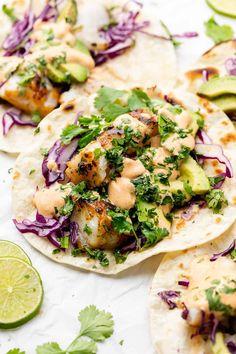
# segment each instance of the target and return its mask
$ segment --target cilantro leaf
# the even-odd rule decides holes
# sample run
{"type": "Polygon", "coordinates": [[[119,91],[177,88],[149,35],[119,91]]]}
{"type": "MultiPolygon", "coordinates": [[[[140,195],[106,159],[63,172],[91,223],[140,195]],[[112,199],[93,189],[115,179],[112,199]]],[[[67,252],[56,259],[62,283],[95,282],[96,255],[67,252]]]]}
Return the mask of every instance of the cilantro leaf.
{"type": "Polygon", "coordinates": [[[110,266],[109,265],[109,260],[106,255],[104,251],[97,249],[91,249],[87,247],[86,250],[87,256],[93,259],[95,259],[99,261],[101,266],[104,267],[110,266]]]}
{"type": "Polygon", "coordinates": [[[214,189],[205,195],[207,196],[205,196],[208,207],[213,210],[214,215],[215,214],[219,213],[222,209],[224,207],[229,204],[228,203],[228,202],[226,198],[225,199],[224,191],[223,191],[219,189],[214,189]]]}
{"type": "Polygon", "coordinates": [[[232,315],[233,311],[232,307],[228,305],[223,304],[220,300],[220,296],[216,290],[215,292],[215,288],[212,287],[205,290],[205,292],[207,299],[210,311],[218,311],[224,313],[224,314],[229,316],[232,315]]]}
{"type": "Polygon", "coordinates": [[[130,111],[145,107],[153,108],[153,105],[151,100],[147,94],[143,91],[139,89],[134,89],[133,88],[132,93],[128,100],[128,104],[130,111]]]}
{"type": "Polygon", "coordinates": [[[42,345],[38,346],[37,345],[36,352],[38,354],[66,354],[66,351],[62,350],[58,344],[59,343],[53,342],[49,343],[46,343],[42,345]]]}
{"type": "Polygon", "coordinates": [[[130,111],[129,107],[124,107],[120,105],[114,103],[110,103],[112,104],[108,104],[102,111],[102,115],[103,114],[107,122],[111,122],[116,118],[121,115],[129,112],[130,111]]]}
{"type": "Polygon", "coordinates": [[[81,323],[81,327],[80,331],[79,336],[86,336],[96,341],[104,341],[105,339],[110,337],[113,333],[114,322],[111,314],[102,310],[98,310],[95,305],[90,305],[81,311],[79,315],[79,320],[81,323]]]}
{"type": "Polygon", "coordinates": [[[5,354],[25,354],[25,351],[21,351],[19,348],[15,348],[10,350],[5,354]]]}
{"type": "Polygon", "coordinates": [[[162,141],[164,142],[169,136],[171,134],[175,132],[176,124],[175,122],[170,120],[170,119],[166,117],[162,114],[160,114],[158,118],[159,133],[162,141]]]}
{"type": "Polygon", "coordinates": [[[64,206],[60,208],[59,209],[58,211],[60,215],[65,216],[70,216],[73,211],[75,204],[70,196],[67,196],[64,198],[65,202],[64,206]]]}
{"type": "Polygon", "coordinates": [[[2,5],[2,10],[4,14],[8,16],[12,22],[14,22],[18,19],[17,18],[14,13],[14,9],[9,7],[5,4],[2,5]]]}
{"type": "Polygon", "coordinates": [[[132,223],[127,220],[128,216],[128,213],[118,209],[116,210],[108,210],[108,214],[112,219],[111,223],[112,225],[113,230],[121,234],[129,234],[133,231],[133,227],[132,223]]]}
{"type": "Polygon", "coordinates": [[[127,254],[120,254],[122,253],[118,250],[114,250],[113,253],[114,259],[115,257],[116,264],[121,264],[125,262],[127,258],[127,254]]]}
{"type": "Polygon", "coordinates": [[[93,341],[86,341],[79,338],[76,338],[67,349],[67,351],[66,352],[70,354],[96,354],[97,352],[97,346],[95,342],[93,341]]]}
{"type": "Polygon", "coordinates": [[[99,89],[94,103],[95,106],[98,110],[103,111],[105,107],[112,103],[114,103],[118,98],[122,97],[125,93],[125,91],[123,91],[107,87],[103,87],[99,89]]]}
{"type": "Polygon", "coordinates": [[[217,44],[227,40],[233,39],[234,37],[234,32],[230,25],[220,25],[215,21],[214,17],[211,17],[208,21],[204,23],[205,28],[205,32],[207,36],[211,38],[215,44],[217,44]]]}
{"type": "Polygon", "coordinates": [[[70,124],[72,125],[69,125],[65,128],[64,128],[60,137],[61,137],[61,139],[62,143],[66,145],[70,143],[74,137],[75,138],[77,136],[82,134],[88,132],[88,129],[86,128],[81,128],[81,127],[74,124],[70,124]]]}
{"type": "Polygon", "coordinates": [[[165,237],[169,235],[169,233],[167,229],[165,228],[161,228],[154,226],[153,222],[143,222],[141,226],[141,229],[143,234],[146,238],[145,244],[144,247],[149,247],[155,244],[160,241],[165,237]]]}

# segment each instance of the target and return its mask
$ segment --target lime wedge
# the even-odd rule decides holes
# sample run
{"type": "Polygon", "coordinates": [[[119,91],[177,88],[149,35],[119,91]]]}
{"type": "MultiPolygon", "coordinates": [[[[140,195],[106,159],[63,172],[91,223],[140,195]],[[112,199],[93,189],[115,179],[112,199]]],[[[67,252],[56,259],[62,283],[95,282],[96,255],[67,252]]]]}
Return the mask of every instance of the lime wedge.
{"type": "Polygon", "coordinates": [[[12,257],[20,259],[24,261],[29,264],[31,264],[31,262],[29,258],[24,251],[23,251],[21,247],[14,243],[6,240],[0,240],[0,257],[12,257]]]}
{"type": "Polygon", "coordinates": [[[43,297],[43,289],[40,277],[37,271],[30,265],[23,261],[16,258],[8,257],[1,257],[0,262],[0,328],[8,329],[17,327],[32,319],[39,311],[43,297]]]}
{"type": "Polygon", "coordinates": [[[211,7],[217,12],[223,15],[231,17],[236,17],[236,1],[234,0],[206,0],[210,7],[211,7]]]}

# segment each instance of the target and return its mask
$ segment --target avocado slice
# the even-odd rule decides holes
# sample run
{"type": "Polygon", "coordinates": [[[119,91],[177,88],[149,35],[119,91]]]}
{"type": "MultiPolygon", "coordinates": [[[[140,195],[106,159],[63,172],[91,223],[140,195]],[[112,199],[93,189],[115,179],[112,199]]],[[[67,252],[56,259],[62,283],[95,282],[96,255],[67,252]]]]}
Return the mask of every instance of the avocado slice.
{"type": "Polygon", "coordinates": [[[230,354],[230,353],[226,346],[224,342],[224,338],[222,333],[218,332],[219,333],[216,333],[215,343],[213,344],[211,343],[212,352],[215,354],[230,354]]]}
{"type": "Polygon", "coordinates": [[[195,194],[202,194],[208,192],[210,189],[210,185],[209,180],[207,176],[204,171],[192,157],[189,157],[181,164],[180,169],[180,178],[183,183],[187,183],[191,186],[192,190],[195,194]]]}
{"type": "Polygon", "coordinates": [[[192,116],[192,120],[189,126],[188,125],[188,129],[191,129],[192,131],[191,133],[194,137],[199,129],[198,120],[202,118],[201,117],[198,113],[194,112],[190,112],[191,116],[192,116]]]}
{"type": "Polygon", "coordinates": [[[76,0],[67,0],[67,1],[64,7],[61,11],[59,16],[58,17],[57,21],[61,21],[64,20],[72,25],[76,25],[77,21],[78,11],[77,7],[76,0]]]}
{"type": "Polygon", "coordinates": [[[85,67],[79,64],[75,63],[67,63],[65,64],[61,64],[62,69],[70,75],[71,79],[78,82],[83,82],[87,79],[88,75],[88,69],[85,67]]]}
{"type": "Polygon", "coordinates": [[[236,94],[236,76],[227,76],[223,77],[217,77],[210,79],[210,80],[203,83],[198,90],[198,94],[205,97],[212,98],[225,94],[236,94]]]}
{"type": "Polygon", "coordinates": [[[48,63],[47,66],[47,75],[50,80],[56,83],[68,83],[70,80],[68,74],[57,68],[51,64],[48,63]]]}
{"type": "Polygon", "coordinates": [[[229,94],[227,95],[223,95],[218,97],[214,99],[212,99],[212,102],[218,106],[225,112],[232,112],[236,111],[236,95],[229,94]]]}
{"type": "Polygon", "coordinates": [[[170,181],[170,184],[169,189],[172,194],[178,194],[178,192],[182,192],[183,193],[185,197],[184,202],[188,202],[191,198],[191,196],[186,190],[184,187],[184,182],[179,179],[172,181],[170,181]]]}
{"type": "Polygon", "coordinates": [[[86,45],[79,39],[76,39],[76,41],[74,47],[74,48],[79,50],[81,52],[87,55],[91,56],[90,52],[86,45]]]}

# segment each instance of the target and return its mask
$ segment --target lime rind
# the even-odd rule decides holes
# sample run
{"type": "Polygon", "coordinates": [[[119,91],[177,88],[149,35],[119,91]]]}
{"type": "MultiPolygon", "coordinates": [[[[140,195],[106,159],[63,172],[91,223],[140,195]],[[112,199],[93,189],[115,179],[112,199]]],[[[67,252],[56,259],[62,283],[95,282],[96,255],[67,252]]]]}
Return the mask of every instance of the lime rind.
{"type": "Polygon", "coordinates": [[[36,269],[24,261],[11,257],[2,257],[0,260],[0,275],[1,273],[0,282],[0,329],[8,329],[15,328],[22,325],[32,319],[36,315],[37,315],[41,307],[44,293],[41,279],[39,274],[36,269]]]}
{"type": "Polygon", "coordinates": [[[211,8],[218,13],[229,17],[236,18],[236,7],[235,0],[206,0],[206,1],[211,8]]]}
{"type": "Polygon", "coordinates": [[[32,264],[30,259],[21,247],[14,243],[10,241],[6,240],[0,240],[0,257],[13,257],[22,260],[31,265],[32,264]]]}

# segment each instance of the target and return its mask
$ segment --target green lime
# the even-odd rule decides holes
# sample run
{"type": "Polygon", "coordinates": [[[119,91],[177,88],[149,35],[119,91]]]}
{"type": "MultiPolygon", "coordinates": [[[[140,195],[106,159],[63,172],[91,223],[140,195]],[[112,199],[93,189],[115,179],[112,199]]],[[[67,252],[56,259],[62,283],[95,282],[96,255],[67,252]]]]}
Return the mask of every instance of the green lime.
{"type": "Polygon", "coordinates": [[[12,257],[20,259],[24,261],[29,264],[31,264],[31,262],[29,258],[26,254],[22,249],[21,247],[14,243],[6,240],[0,240],[0,257],[12,257]]]}
{"type": "Polygon", "coordinates": [[[231,17],[236,17],[236,1],[234,0],[206,0],[210,7],[211,7],[217,12],[223,15],[225,15],[231,17]]]}
{"type": "Polygon", "coordinates": [[[43,297],[43,289],[40,277],[37,271],[30,265],[20,259],[9,257],[1,257],[0,262],[0,328],[8,329],[17,327],[32,319],[39,311],[43,297]]]}

